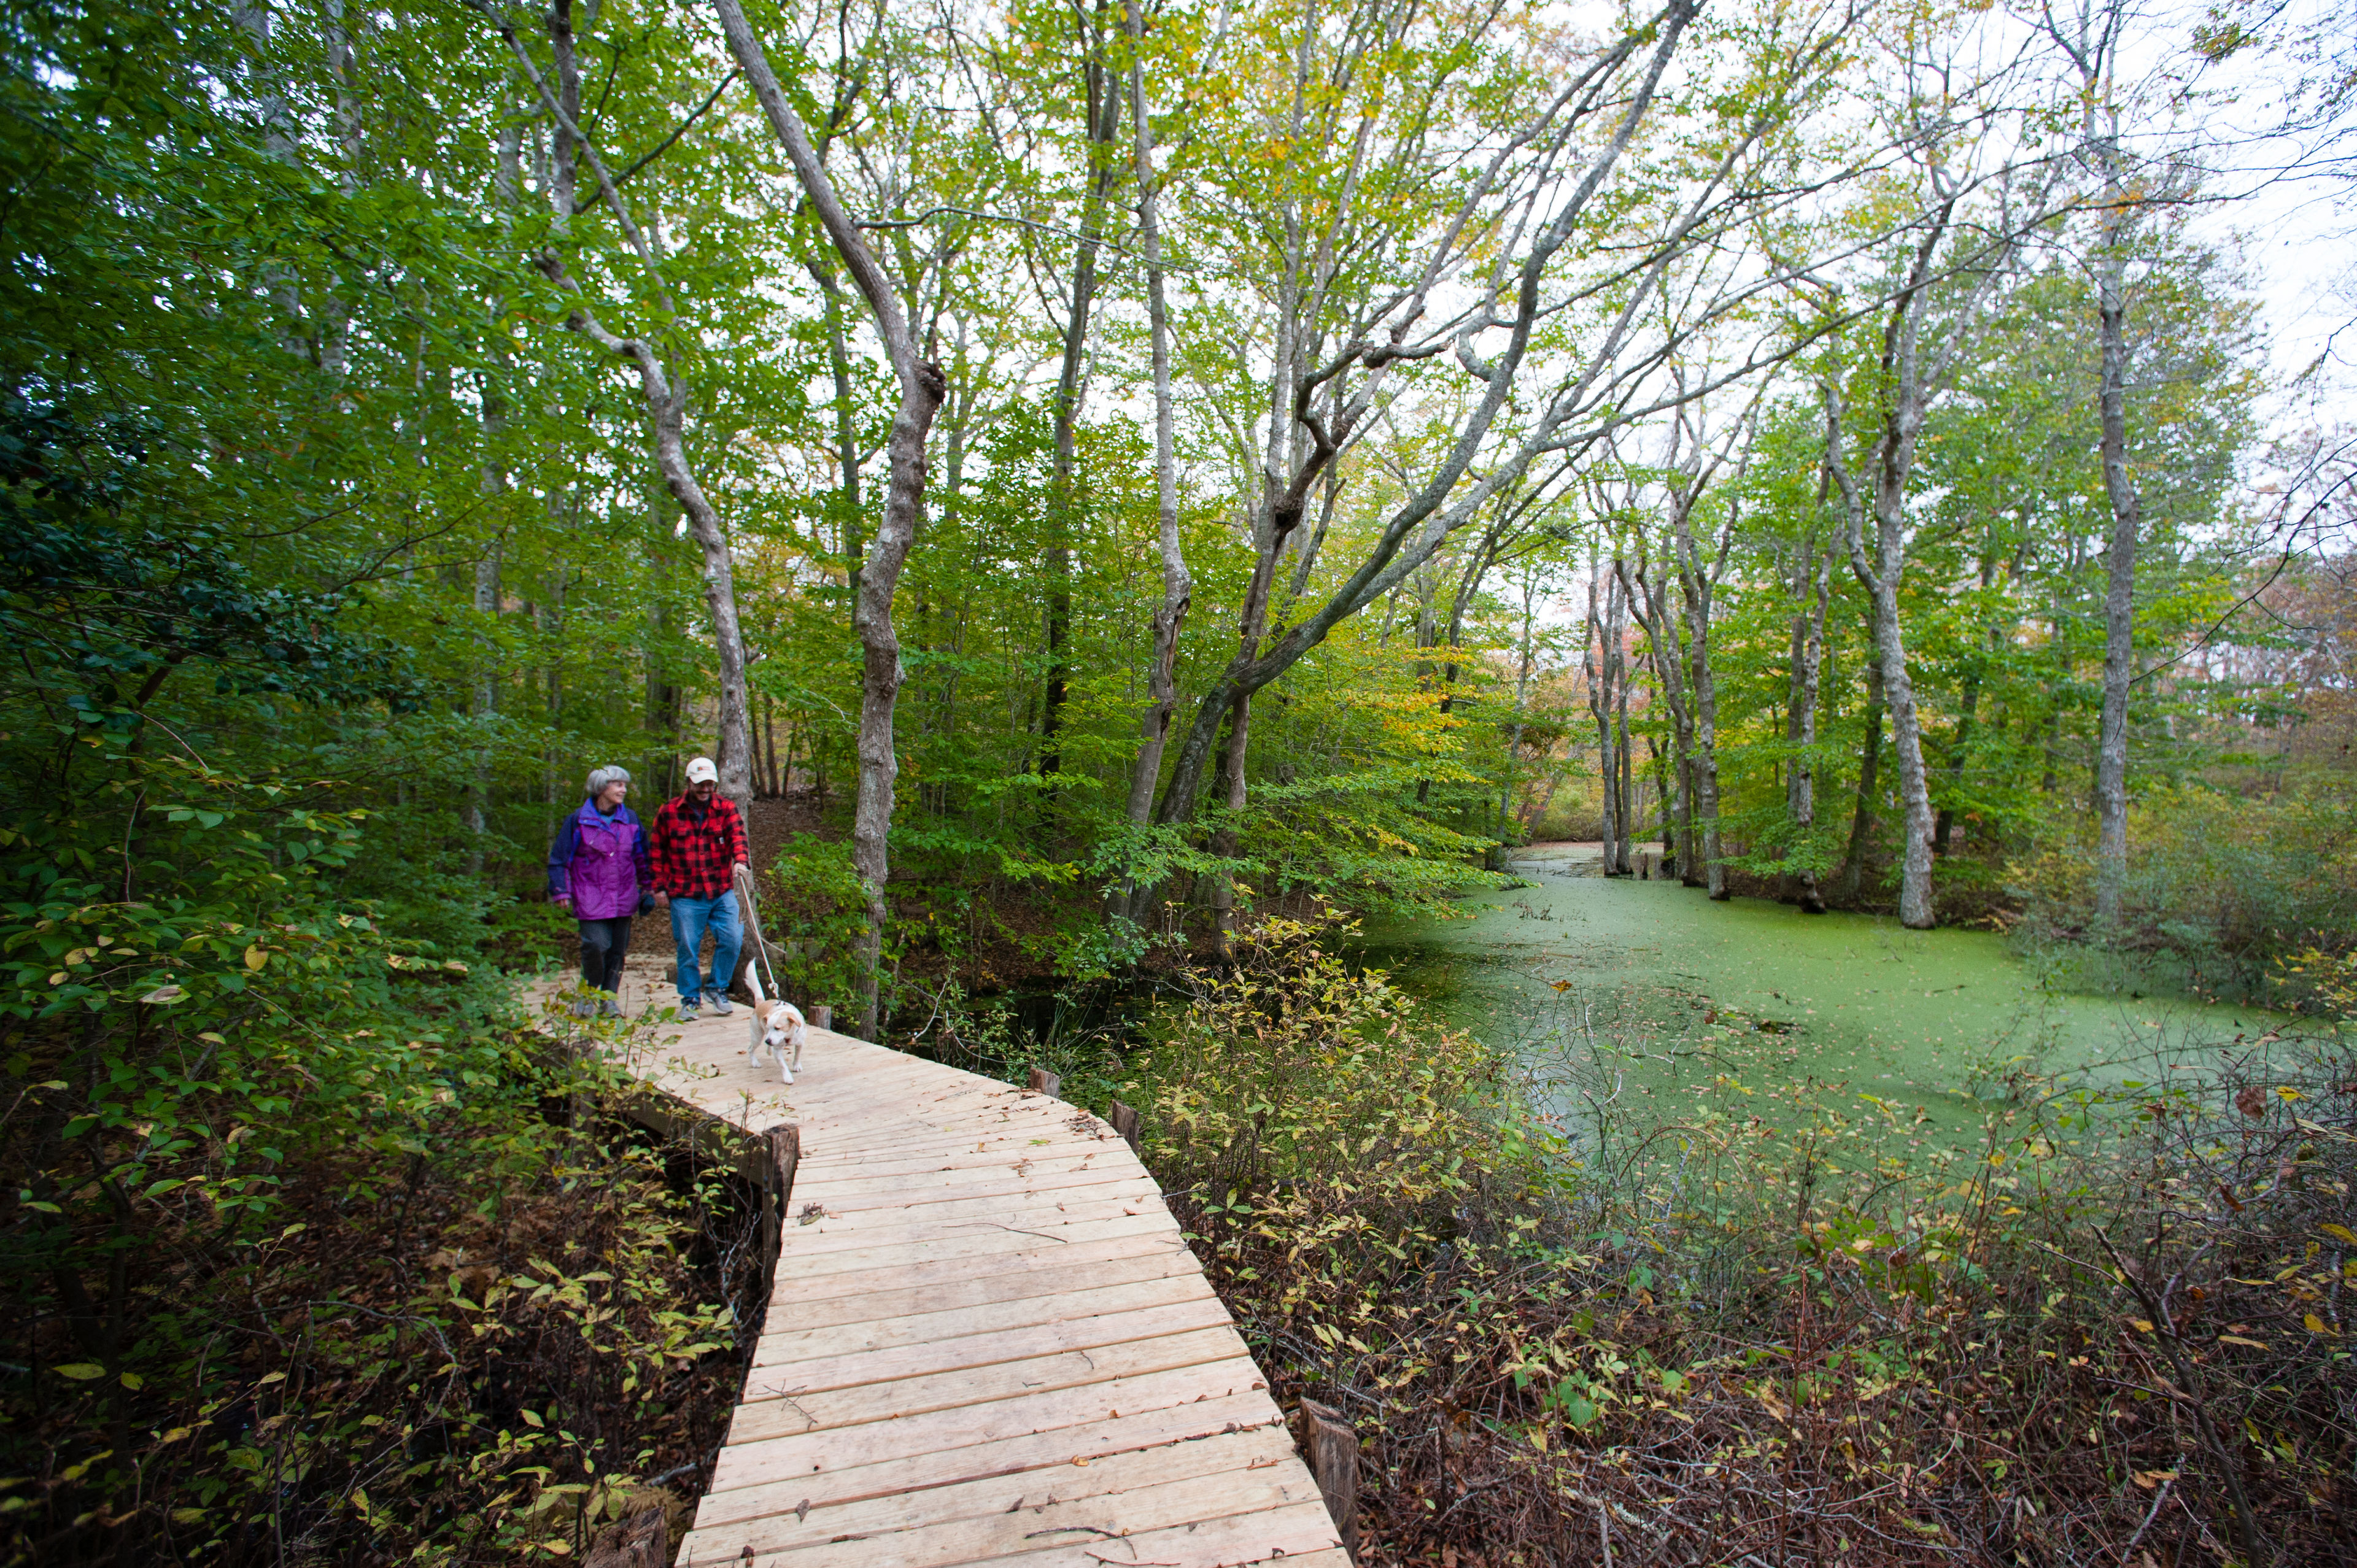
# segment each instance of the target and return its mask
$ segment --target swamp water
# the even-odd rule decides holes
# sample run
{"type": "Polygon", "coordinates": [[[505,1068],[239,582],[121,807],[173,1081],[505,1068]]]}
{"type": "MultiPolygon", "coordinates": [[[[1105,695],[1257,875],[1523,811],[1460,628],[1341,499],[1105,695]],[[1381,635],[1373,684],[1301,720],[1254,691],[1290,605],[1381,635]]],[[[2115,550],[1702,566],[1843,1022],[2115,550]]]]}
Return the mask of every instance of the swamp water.
{"type": "Polygon", "coordinates": [[[1995,933],[1956,929],[1908,931],[1893,918],[1839,913],[1812,916],[1769,900],[1716,902],[1674,880],[1605,879],[1596,845],[1542,843],[1521,852],[1508,868],[1529,886],[1467,897],[1463,918],[1368,925],[1355,950],[1455,1026],[1519,1051],[1546,1111],[1583,1143],[1614,1122],[1648,1126],[1696,1114],[1855,1139],[1853,1162],[1977,1144],[2007,1107],[2059,1089],[2126,1090],[2157,1077],[2202,1076],[2208,1060],[2290,1021],[2263,1009],[2072,993],[2047,983],[1995,933]]]}

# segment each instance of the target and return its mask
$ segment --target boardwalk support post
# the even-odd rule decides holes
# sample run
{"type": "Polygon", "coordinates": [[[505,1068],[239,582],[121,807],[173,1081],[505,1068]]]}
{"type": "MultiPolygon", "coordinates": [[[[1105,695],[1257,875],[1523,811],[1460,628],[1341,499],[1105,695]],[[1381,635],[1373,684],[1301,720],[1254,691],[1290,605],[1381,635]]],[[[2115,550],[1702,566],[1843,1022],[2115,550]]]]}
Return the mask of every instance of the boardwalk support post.
{"type": "Polygon", "coordinates": [[[1028,1088],[1030,1091],[1051,1098],[1060,1098],[1060,1075],[1033,1065],[1028,1071],[1028,1088]]]}
{"type": "Polygon", "coordinates": [[[800,1154],[799,1123],[785,1123],[770,1128],[763,1135],[769,1154],[764,1171],[764,1210],[761,1221],[762,1275],[765,1281],[773,1282],[784,1222],[800,1154]]]}
{"type": "Polygon", "coordinates": [[[1110,1122],[1115,1132],[1125,1139],[1135,1154],[1140,1150],[1139,1112],[1134,1108],[1117,1100],[1112,1102],[1110,1122]]]}
{"type": "Polygon", "coordinates": [[[670,1556],[665,1510],[659,1505],[647,1509],[623,1521],[619,1528],[603,1531],[584,1560],[584,1568],[667,1568],[670,1556]]]}
{"type": "Polygon", "coordinates": [[[1359,1444],[1354,1431],[1333,1408],[1304,1399],[1301,1403],[1308,1465],[1346,1550],[1355,1556],[1358,1510],[1356,1495],[1359,1444]]]}

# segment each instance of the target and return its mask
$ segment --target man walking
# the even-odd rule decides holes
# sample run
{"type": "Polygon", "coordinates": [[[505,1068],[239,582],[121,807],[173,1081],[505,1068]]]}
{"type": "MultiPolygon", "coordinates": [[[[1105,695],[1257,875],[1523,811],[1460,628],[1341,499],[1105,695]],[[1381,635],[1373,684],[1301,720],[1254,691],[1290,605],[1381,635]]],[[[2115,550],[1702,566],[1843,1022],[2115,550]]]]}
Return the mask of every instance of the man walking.
{"type": "Polygon", "coordinates": [[[717,771],[713,760],[699,756],[687,765],[685,792],[659,808],[652,831],[652,878],[656,903],[668,905],[677,954],[677,981],[683,1013],[694,1015],[700,1005],[709,1015],[726,1015],[735,1010],[726,994],[742,943],[741,923],[733,891],[735,868],[749,864],[748,842],[737,804],[717,793],[717,771]],[[702,972],[698,952],[707,928],[715,939],[710,972],[702,972]]]}

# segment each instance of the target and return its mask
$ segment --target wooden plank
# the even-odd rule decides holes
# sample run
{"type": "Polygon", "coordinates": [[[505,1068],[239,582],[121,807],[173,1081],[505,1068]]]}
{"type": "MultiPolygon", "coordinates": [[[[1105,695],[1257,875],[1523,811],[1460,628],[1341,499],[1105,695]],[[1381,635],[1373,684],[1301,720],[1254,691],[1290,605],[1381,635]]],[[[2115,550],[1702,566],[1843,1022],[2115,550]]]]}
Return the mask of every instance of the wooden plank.
{"type": "Polygon", "coordinates": [[[1117,1238],[1164,1237],[1182,1246],[1175,1222],[1158,1204],[1140,1207],[1137,1213],[1069,1222],[1046,1232],[981,1227],[910,1240],[905,1238],[862,1240],[836,1250],[796,1251],[791,1229],[780,1271],[797,1280],[813,1280],[824,1274],[870,1271],[900,1263],[915,1264],[1036,1251],[1044,1246],[1072,1245],[1117,1238]]]}
{"type": "Polygon", "coordinates": [[[1013,1155],[1039,1153],[1039,1140],[1083,1150],[1109,1147],[1111,1143],[1098,1134],[1074,1132],[1066,1126],[1045,1130],[1010,1119],[987,1124],[973,1122],[928,1134],[921,1140],[870,1140],[860,1126],[836,1122],[834,1135],[839,1145],[831,1155],[851,1171],[890,1165],[937,1156],[943,1158],[1005,1153],[1013,1155]]]}
{"type": "Polygon", "coordinates": [[[1133,1176],[1145,1176],[1145,1168],[1133,1159],[1118,1157],[1107,1146],[1096,1145],[1080,1149],[1029,1149],[999,1151],[983,1155],[967,1152],[869,1165],[851,1165],[838,1159],[828,1162],[823,1177],[834,1190],[854,1191],[882,1188],[907,1182],[930,1183],[993,1173],[1019,1174],[1104,1170],[1133,1176]]]}
{"type": "Polygon", "coordinates": [[[1127,1536],[1102,1550],[1092,1543],[1059,1545],[1027,1554],[987,1560],[1012,1568],[1110,1568],[1114,1564],[1153,1564],[1159,1568],[1244,1568],[1282,1560],[1290,1568],[1308,1554],[1340,1551],[1322,1504],[1314,1500],[1261,1513],[1239,1514],[1127,1536]]]}
{"type": "Polygon", "coordinates": [[[1134,1162],[1114,1160],[1086,1154],[1076,1156],[1063,1155],[1035,1158],[1001,1156],[986,1163],[930,1164],[928,1168],[892,1171],[874,1176],[848,1176],[839,1165],[813,1172],[813,1180],[830,1195],[848,1200],[888,1196],[952,1192],[961,1187],[996,1188],[1029,1184],[1083,1185],[1091,1181],[1151,1181],[1149,1175],[1134,1162]]]}
{"type": "MultiPolygon", "coordinates": [[[[970,1230],[998,1230],[1052,1246],[1073,1227],[1114,1219],[1148,1219],[1159,1207],[1159,1193],[1112,1187],[1108,1197],[1075,1197],[1052,1203],[1053,1193],[1041,1193],[1031,1200],[983,1197],[895,1209],[862,1209],[853,1214],[813,1214],[813,1207],[794,1192],[794,1219],[780,1248],[781,1266],[814,1265],[831,1252],[964,1236],[970,1230]]],[[[1092,1194],[1104,1188],[1083,1188],[1092,1194]]]]}
{"type": "Polygon", "coordinates": [[[972,1266],[943,1270],[941,1277],[912,1284],[899,1283],[900,1270],[845,1277],[868,1283],[843,1294],[813,1300],[773,1295],[764,1326],[764,1343],[770,1335],[837,1330],[847,1326],[1051,1295],[1070,1290],[1074,1273],[1082,1269],[1092,1290],[1157,1280],[1202,1280],[1200,1270],[1186,1249],[1164,1247],[1152,1251],[1101,1257],[1082,1265],[1036,1253],[1006,1255],[1031,1266],[978,1274],[972,1266]]]}
{"type": "Polygon", "coordinates": [[[1025,1112],[1021,1108],[969,1107],[953,1115],[920,1117],[895,1115],[887,1111],[860,1111],[844,1117],[830,1101],[812,1097],[806,1101],[818,1112],[839,1122],[846,1140],[844,1153],[872,1160],[952,1151],[963,1147],[1017,1147],[1028,1143],[1101,1143],[1093,1127],[1075,1126],[1076,1117],[1049,1117],[1025,1112]],[[873,1135],[887,1126],[898,1126],[899,1134],[888,1141],[873,1135]]]}
{"type": "MultiPolygon", "coordinates": [[[[943,1484],[923,1491],[920,1514],[905,1492],[830,1503],[808,1498],[785,1500],[791,1487],[767,1489],[779,1504],[774,1512],[723,1523],[699,1520],[694,1536],[698,1557],[737,1558],[748,1545],[759,1552],[798,1550],[864,1536],[884,1551],[991,1552],[996,1537],[972,1528],[984,1521],[1050,1518],[1077,1505],[1137,1518],[1132,1495],[1162,1492],[1160,1511],[1168,1515],[1178,1487],[1214,1478],[1242,1501],[1252,1501],[1265,1472],[1294,1455],[1291,1436],[1279,1425],[1258,1430],[1106,1455],[1076,1466],[1069,1459],[1050,1466],[943,1484]]],[[[1187,1499],[1189,1509],[1221,1507],[1220,1499],[1200,1496],[1187,1499]]],[[[970,1555],[931,1556],[934,1563],[969,1561],[970,1555]]],[[[1299,1501],[1280,1492],[1264,1502],[1299,1501]]],[[[1156,1511],[1150,1498],[1145,1518],[1156,1511]]]]}
{"type": "Polygon", "coordinates": [[[922,1518],[934,1520],[1006,1513],[1020,1504],[1210,1474],[1255,1471],[1296,1455],[1293,1439],[1281,1419],[1249,1426],[1234,1421],[1208,1422],[1191,1408],[1156,1412],[1139,1421],[1107,1421],[964,1449],[892,1459],[883,1463],[714,1494],[721,1507],[698,1514],[698,1530],[734,1530],[737,1539],[710,1541],[736,1552],[746,1542],[774,1547],[799,1535],[831,1536],[851,1530],[897,1527],[912,1519],[911,1497],[921,1493],[922,1518]],[[1158,1442],[1136,1442],[1123,1429],[1134,1425],[1140,1431],[1187,1433],[1158,1442]]]}
{"type": "Polygon", "coordinates": [[[770,1552],[757,1550],[756,1562],[793,1568],[936,1568],[950,1563],[1006,1563],[1024,1568],[1101,1568],[1131,1563],[1185,1568],[1232,1568],[1331,1548],[1337,1544],[1332,1524],[1313,1494],[1303,1500],[1304,1480],[1272,1471],[1264,1478],[1208,1477],[1139,1489],[1111,1498],[1082,1498],[1001,1516],[770,1552]]]}
{"type": "MultiPolygon", "coordinates": [[[[772,1285],[771,1303],[787,1306],[873,1291],[914,1290],[935,1284],[1012,1273],[1087,1267],[1101,1262],[1146,1257],[1191,1257],[1173,1223],[1144,1232],[958,1257],[927,1258],[921,1253],[890,1260],[876,1267],[780,1273],[772,1285]]],[[[828,1263],[841,1261],[830,1254],[828,1263]]]]}
{"type": "Polygon", "coordinates": [[[1197,1273],[931,1311],[866,1321],[854,1326],[765,1332],[757,1343],[753,1365],[763,1368],[780,1367],[823,1359],[1046,1326],[1139,1309],[1216,1299],[1208,1282],[1197,1273]]]}
{"type": "Polygon", "coordinates": [[[1017,1207],[997,1199],[933,1207],[954,1211],[916,1217],[887,1210],[812,1218],[800,1194],[794,1196],[794,1220],[781,1246],[780,1268],[794,1269],[821,1265],[828,1253],[939,1240],[946,1244],[968,1233],[990,1232],[1027,1238],[1051,1244],[1089,1226],[1144,1218],[1164,1227],[1175,1227],[1156,1192],[1138,1192],[1125,1197],[1049,1203],[1047,1195],[1031,1203],[1017,1207]]]}
{"type": "Polygon", "coordinates": [[[1233,1363],[1223,1363],[1023,1396],[987,1407],[988,1423],[976,1424],[971,1408],[725,1448],[697,1519],[726,1523],[798,1506],[803,1500],[842,1502],[918,1490],[957,1481],[1060,1466],[1121,1453],[1258,1431],[1283,1431],[1283,1417],[1264,1390],[1203,1394],[1205,1374],[1227,1368],[1228,1380],[1241,1374],[1233,1363]],[[963,1441],[978,1433],[1000,1434],[963,1441]]]}
{"type": "Polygon", "coordinates": [[[1232,1325],[1014,1360],[980,1368],[964,1368],[906,1380],[818,1392],[794,1392],[792,1380],[770,1379],[758,1398],[752,1386],[766,1380],[759,1375],[748,1379],[748,1398],[735,1412],[727,1442],[736,1444],[985,1403],[1044,1390],[1087,1385],[1152,1371],[1248,1359],[1232,1325]]]}
{"type": "Polygon", "coordinates": [[[1008,1200],[1046,1196],[1050,1203],[1075,1200],[1097,1201],[1138,1197],[1159,1198],[1160,1189],[1148,1176],[1109,1170],[1069,1173],[1036,1173],[1025,1177],[1004,1172],[996,1178],[939,1186],[908,1183],[879,1190],[845,1193],[816,1176],[794,1193],[798,1210],[808,1203],[818,1203],[831,1215],[907,1213],[913,1219],[975,1214],[1003,1215],[1025,1205],[1008,1200]]]}
{"type": "Polygon", "coordinates": [[[987,1331],[757,1366],[748,1374],[742,1402],[868,1386],[963,1369],[972,1369],[1065,1351],[1086,1351],[1124,1343],[1229,1326],[1231,1322],[1217,1297],[1206,1292],[1193,1299],[1004,1329],[987,1331]]]}
{"type": "MultiPolygon", "coordinates": [[[[994,1147],[1032,1138],[1049,1137],[1092,1143],[1103,1142],[1102,1126],[1070,1106],[1061,1113],[1047,1113],[1036,1102],[1028,1109],[1021,1105],[987,1107],[963,1116],[910,1119],[921,1131],[924,1153],[985,1144],[994,1147]]],[[[856,1141],[849,1151],[867,1159],[892,1158],[907,1151],[909,1145],[867,1142],[864,1131],[895,1119],[889,1112],[868,1112],[843,1122],[843,1131],[856,1141]]],[[[824,1111],[834,1102],[823,1095],[804,1096],[812,1106],[824,1111]]]]}

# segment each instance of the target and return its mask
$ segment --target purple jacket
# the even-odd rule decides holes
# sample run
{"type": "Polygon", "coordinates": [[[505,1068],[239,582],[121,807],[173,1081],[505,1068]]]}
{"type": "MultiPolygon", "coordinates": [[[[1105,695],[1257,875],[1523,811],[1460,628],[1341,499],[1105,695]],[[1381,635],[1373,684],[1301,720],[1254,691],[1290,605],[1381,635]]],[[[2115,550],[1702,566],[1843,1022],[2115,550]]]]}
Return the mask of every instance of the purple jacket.
{"type": "Polygon", "coordinates": [[[619,806],[611,817],[601,815],[592,800],[587,800],[564,822],[548,858],[549,891],[552,898],[570,896],[575,916],[584,920],[625,918],[636,914],[641,888],[651,885],[649,842],[640,822],[626,805],[619,806]]]}

